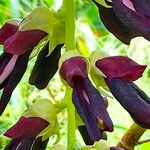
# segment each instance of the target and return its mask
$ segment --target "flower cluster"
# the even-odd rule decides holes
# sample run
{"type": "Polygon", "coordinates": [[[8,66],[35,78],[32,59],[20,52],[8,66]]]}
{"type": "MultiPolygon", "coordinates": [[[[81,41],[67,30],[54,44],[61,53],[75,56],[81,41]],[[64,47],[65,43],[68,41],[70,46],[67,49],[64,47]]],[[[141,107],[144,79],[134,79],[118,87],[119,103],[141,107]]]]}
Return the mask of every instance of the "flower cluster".
{"type": "MultiPolygon", "coordinates": [[[[86,145],[93,145],[85,148],[86,149],[91,149],[100,150],[100,148],[110,150],[120,150],[123,148],[113,147],[109,144],[106,149],[101,142],[102,140],[107,145],[104,140],[107,140],[106,132],[112,132],[114,128],[111,118],[107,109],[108,107],[108,100],[99,90],[99,86],[112,93],[115,98],[130,115],[136,124],[144,128],[150,128],[150,98],[133,82],[140,78],[146,68],[146,65],[141,65],[126,56],[109,56],[103,51],[93,51],[89,57],[85,57],[76,50],[67,50],[61,53],[61,48],[66,44],[65,29],[65,23],[64,11],[61,10],[56,12],[51,10],[45,6],[40,6],[35,9],[21,21],[15,20],[10,20],[6,22],[0,30],[0,44],[4,45],[4,50],[0,57],[0,87],[3,91],[0,102],[0,115],[3,113],[11,97],[13,91],[22,78],[27,68],[28,62],[33,57],[37,55],[37,59],[29,78],[29,83],[36,86],[38,89],[42,89],[46,88],[49,82],[58,70],[61,79],[67,90],[67,88],[71,89],[71,97],[66,97],[71,100],[76,115],[79,116],[75,118],[76,127],[79,131],[86,145]],[[80,123],[76,124],[78,119],[80,123]]],[[[12,139],[6,147],[5,150],[23,150],[45,150],[50,137],[55,134],[57,135],[56,144],[60,139],[59,124],[57,119],[57,115],[56,106],[46,99],[37,100],[37,101],[26,110],[16,124],[9,129],[4,135],[12,139]]],[[[106,28],[125,44],[129,44],[132,38],[138,36],[142,36],[150,41],[150,31],[149,26],[150,22],[149,17],[150,13],[149,9],[150,3],[145,1],[133,0],[95,0],[94,2],[98,7],[100,13],[100,17],[106,28]]],[[[65,96],[64,100],[59,104],[64,104],[64,108],[70,106],[66,104],[65,96]]],[[[61,147],[61,149],[65,149],[62,145],[57,145],[52,148],[61,147]]]]}

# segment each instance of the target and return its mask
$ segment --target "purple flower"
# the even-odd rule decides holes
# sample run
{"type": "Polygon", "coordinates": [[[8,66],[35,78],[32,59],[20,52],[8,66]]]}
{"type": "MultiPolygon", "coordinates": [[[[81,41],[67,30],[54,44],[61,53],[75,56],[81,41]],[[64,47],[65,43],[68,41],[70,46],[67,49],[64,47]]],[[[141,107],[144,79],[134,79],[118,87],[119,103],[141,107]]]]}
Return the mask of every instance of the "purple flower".
{"type": "Polygon", "coordinates": [[[48,84],[51,79],[55,74],[58,69],[58,65],[59,59],[61,55],[61,49],[63,46],[63,44],[57,45],[55,49],[53,50],[49,56],[47,56],[49,52],[49,41],[43,48],[39,54],[36,61],[30,77],[29,80],[29,82],[31,85],[35,85],[38,89],[44,89],[48,84]]]}
{"type": "Polygon", "coordinates": [[[139,1],[141,0],[111,0],[113,1],[108,3],[108,2],[109,1],[105,0],[106,2],[110,7],[111,8],[107,8],[94,1],[97,6],[98,6],[100,17],[106,28],[125,44],[129,44],[132,38],[139,36],[142,36],[148,40],[150,40],[150,10],[149,12],[150,2],[146,0],[139,1]]]}
{"type": "Polygon", "coordinates": [[[120,56],[111,56],[113,57],[108,57],[101,59],[99,59],[96,63],[96,67],[106,76],[105,80],[107,85],[112,93],[116,99],[129,113],[135,122],[141,126],[145,128],[150,128],[150,98],[140,89],[132,82],[136,80],[140,77],[141,77],[146,67],[146,65],[140,65],[135,62],[129,58],[128,57],[120,56]]]}
{"type": "Polygon", "coordinates": [[[103,131],[113,131],[113,125],[111,120],[107,111],[107,105],[104,99],[97,90],[91,83],[88,77],[87,72],[87,62],[83,57],[79,56],[75,56],[68,59],[63,62],[61,67],[60,70],[60,74],[63,79],[73,88],[72,100],[78,113],[80,116],[86,127],[91,140],[96,141],[97,141],[102,138],[102,135],[103,131]]]}
{"type": "Polygon", "coordinates": [[[47,145],[48,139],[44,141],[43,142],[41,137],[38,137],[37,139],[38,134],[44,130],[49,124],[47,121],[41,118],[35,117],[28,117],[30,118],[25,117],[21,117],[18,122],[7,131],[4,135],[10,138],[12,138],[11,139],[10,143],[6,146],[5,150],[12,150],[16,149],[20,150],[24,149],[29,150],[31,149],[31,146],[33,150],[45,150],[47,145]]]}

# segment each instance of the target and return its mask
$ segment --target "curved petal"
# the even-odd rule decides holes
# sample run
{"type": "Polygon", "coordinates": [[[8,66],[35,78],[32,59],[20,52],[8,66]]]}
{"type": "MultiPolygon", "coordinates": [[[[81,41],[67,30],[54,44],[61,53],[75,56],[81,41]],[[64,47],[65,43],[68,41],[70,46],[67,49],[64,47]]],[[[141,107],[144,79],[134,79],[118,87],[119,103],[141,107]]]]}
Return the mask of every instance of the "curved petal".
{"type": "Polygon", "coordinates": [[[18,22],[16,21],[14,22],[10,21],[12,22],[9,21],[5,23],[0,30],[0,44],[2,44],[3,45],[6,40],[10,37],[15,34],[19,27],[19,20],[18,22]]]}
{"type": "Polygon", "coordinates": [[[141,77],[144,71],[147,66],[145,65],[140,65],[135,62],[131,59],[125,56],[113,56],[111,57],[106,57],[97,61],[96,63],[96,67],[98,68],[105,74],[108,79],[110,79],[114,78],[119,77],[125,80],[134,80],[132,81],[136,80],[141,77]]]}
{"type": "Polygon", "coordinates": [[[29,50],[31,51],[34,47],[36,47],[41,40],[46,36],[47,36],[47,33],[41,30],[30,30],[26,31],[22,31],[24,32],[18,31],[12,36],[6,40],[4,44],[4,48],[5,52],[7,52],[13,54],[20,55],[24,53],[29,50]]]}
{"type": "Polygon", "coordinates": [[[66,81],[67,81],[70,86],[74,86],[74,83],[72,82],[74,78],[78,77],[87,78],[87,65],[86,61],[83,57],[79,56],[75,56],[77,57],[72,57],[68,59],[63,62],[61,67],[60,70],[60,74],[62,78],[66,81]]]}
{"type": "Polygon", "coordinates": [[[19,138],[24,136],[28,137],[32,137],[36,138],[37,135],[46,128],[49,124],[48,122],[40,118],[34,117],[25,118],[27,117],[21,117],[17,123],[8,130],[6,132],[4,135],[10,138],[14,139],[19,138]]]}

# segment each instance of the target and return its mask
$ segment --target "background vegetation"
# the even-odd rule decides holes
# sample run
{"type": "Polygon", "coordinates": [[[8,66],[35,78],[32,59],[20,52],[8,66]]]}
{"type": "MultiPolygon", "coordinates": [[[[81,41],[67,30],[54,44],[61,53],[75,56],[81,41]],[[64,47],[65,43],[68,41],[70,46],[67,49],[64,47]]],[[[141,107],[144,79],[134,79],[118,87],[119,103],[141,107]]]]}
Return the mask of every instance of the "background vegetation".
{"type": "MultiPolygon", "coordinates": [[[[117,55],[121,54],[129,56],[139,63],[148,65],[147,69],[141,79],[136,82],[150,97],[150,52],[149,54],[150,43],[142,38],[137,38],[132,41],[130,47],[123,44],[118,40],[110,33],[108,32],[99,20],[98,11],[96,7],[90,0],[84,1],[80,0],[76,0],[76,10],[77,40],[77,47],[85,56],[89,56],[90,52],[94,50],[103,50],[107,51],[111,55],[117,55]]],[[[28,69],[19,85],[15,90],[8,106],[4,113],[0,118],[0,149],[2,150],[5,146],[9,140],[9,139],[3,136],[3,133],[16,122],[21,115],[24,110],[34,101],[40,98],[47,98],[54,102],[63,99],[64,93],[64,88],[59,78],[59,76],[57,73],[48,86],[45,90],[40,91],[33,86],[28,85],[28,79],[30,74],[36,58],[33,58],[29,63],[28,69]]],[[[55,10],[59,8],[61,4],[61,0],[0,0],[0,27],[4,24],[7,19],[16,18],[21,18],[25,17],[27,13],[34,9],[36,7],[42,5],[46,5],[55,10]]],[[[128,114],[118,103],[115,99],[109,98],[109,111],[115,126],[115,131],[108,134],[108,140],[112,145],[116,145],[116,144],[128,128],[133,122],[128,114]]],[[[66,145],[66,136],[67,124],[66,120],[67,116],[65,111],[59,115],[59,121],[61,125],[61,139],[60,143],[66,145]]],[[[150,142],[144,144],[140,144],[135,148],[138,150],[148,150],[150,146],[150,142]]],[[[150,139],[150,133],[148,129],[141,139],[141,141],[150,139]]],[[[54,142],[53,138],[51,138],[49,146],[54,142]]],[[[2,53],[3,46],[0,47],[2,53]]]]}

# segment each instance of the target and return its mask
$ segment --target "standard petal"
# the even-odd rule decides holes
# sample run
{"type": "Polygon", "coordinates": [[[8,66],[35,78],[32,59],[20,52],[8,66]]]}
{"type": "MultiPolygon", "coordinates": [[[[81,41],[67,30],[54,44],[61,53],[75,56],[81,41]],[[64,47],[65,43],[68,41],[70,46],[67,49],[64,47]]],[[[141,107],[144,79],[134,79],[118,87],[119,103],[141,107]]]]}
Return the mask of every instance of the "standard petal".
{"type": "Polygon", "coordinates": [[[106,82],[110,90],[116,99],[129,113],[135,122],[139,125],[145,128],[150,128],[150,107],[149,103],[148,103],[140,96],[136,90],[125,81],[119,78],[115,78],[110,80],[106,79],[106,82]]]}
{"type": "Polygon", "coordinates": [[[137,36],[140,36],[140,34],[136,32],[132,29],[127,26],[120,21],[120,20],[116,15],[114,11],[114,8],[107,8],[102,6],[96,2],[94,1],[97,6],[99,10],[99,13],[101,20],[105,26],[108,30],[109,31],[121,41],[125,44],[130,44],[131,39],[137,36]]]}
{"type": "Polygon", "coordinates": [[[4,48],[5,52],[7,52],[13,54],[20,55],[24,53],[29,50],[31,51],[34,47],[36,47],[41,40],[48,35],[47,34],[47,33],[41,30],[30,30],[26,31],[18,31],[12,36],[6,40],[4,44],[4,48]]]}
{"type": "Polygon", "coordinates": [[[150,18],[143,15],[144,14],[139,13],[125,5],[122,0],[113,0],[113,5],[115,12],[117,16],[123,24],[127,26],[131,29],[138,33],[148,40],[150,40],[150,18]]]}
{"type": "Polygon", "coordinates": [[[3,45],[6,40],[10,37],[15,34],[18,29],[19,25],[19,22],[14,23],[12,22],[6,22],[2,27],[0,30],[0,44],[2,44],[3,45]]]}
{"type": "Polygon", "coordinates": [[[73,79],[77,77],[77,78],[79,77],[83,78],[87,78],[87,64],[86,60],[83,57],[77,56],[76,57],[72,57],[68,59],[63,62],[61,67],[60,70],[60,74],[62,78],[66,81],[67,81],[70,86],[74,86],[73,79]]]}
{"type": "Polygon", "coordinates": [[[46,88],[46,87],[51,79],[55,74],[58,69],[58,65],[59,59],[61,55],[61,49],[63,45],[64,44],[58,45],[56,47],[49,56],[47,56],[49,52],[49,44],[48,42],[44,48],[43,48],[39,54],[33,69],[31,75],[29,79],[29,83],[32,85],[35,85],[38,89],[42,89],[46,88]]]}
{"type": "Polygon", "coordinates": [[[138,64],[128,57],[124,56],[113,56],[111,57],[106,57],[97,61],[96,63],[96,67],[100,69],[100,71],[101,71],[105,74],[108,79],[116,78],[117,77],[121,78],[125,80],[134,80],[132,81],[136,80],[141,77],[144,71],[147,66],[145,65],[140,65],[138,64]]]}
{"type": "Polygon", "coordinates": [[[37,117],[31,117],[27,118],[25,117],[21,117],[17,123],[8,130],[6,132],[4,135],[10,138],[14,139],[26,136],[27,137],[34,137],[34,138],[50,124],[47,121],[37,117]]]}
{"type": "Polygon", "coordinates": [[[1,97],[0,104],[0,115],[2,114],[6,107],[11,97],[13,91],[22,78],[24,74],[24,73],[26,70],[28,61],[31,51],[29,51],[24,54],[20,56],[19,57],[16,62],[15,66],[9,77],[9,81],[8,79],[5,85],[4,84],[4,89],[1,97]]]}

